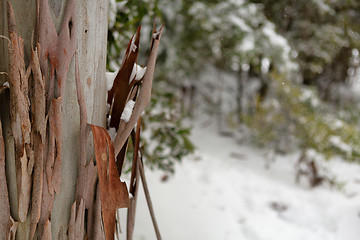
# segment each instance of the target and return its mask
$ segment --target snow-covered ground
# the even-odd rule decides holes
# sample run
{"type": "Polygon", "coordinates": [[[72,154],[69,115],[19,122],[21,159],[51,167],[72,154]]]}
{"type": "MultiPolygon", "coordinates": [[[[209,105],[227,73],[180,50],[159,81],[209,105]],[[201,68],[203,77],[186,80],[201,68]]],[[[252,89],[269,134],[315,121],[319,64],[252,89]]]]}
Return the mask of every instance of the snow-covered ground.
{"type": "MultiPolygon", "coordinates": [[[[192,135],[192,140],[197,146],[196,154],[176,166],[176,174],[172,176],[165,182],[161,181],[163,173],[159,171],[146,171],[149,187],[163,240],[172,240],[299,240],[360,240],[360,166],[356,164],[345,163],[341,161],[329,161],[329,170],[336,175],[338,181],[347,183],[342,191],[323,186],[311,189],[304,180],[300,185],[295,183],[294,165],[299,155],[278,156],[269,169],[265,168],[265,152],[254,147],[239,144],[232,138],[220,137],[212,126],[205,127],[197,123],[192,135]]],[[[134,235],[134,240],[147,240],[156,239],[142,189],[140,188],[134,235]]],[[[122,223],[122,230],[126,229],[124,217],[122,223]]],[[[126,211],[121,209],[123,218],[126,211]]]]}

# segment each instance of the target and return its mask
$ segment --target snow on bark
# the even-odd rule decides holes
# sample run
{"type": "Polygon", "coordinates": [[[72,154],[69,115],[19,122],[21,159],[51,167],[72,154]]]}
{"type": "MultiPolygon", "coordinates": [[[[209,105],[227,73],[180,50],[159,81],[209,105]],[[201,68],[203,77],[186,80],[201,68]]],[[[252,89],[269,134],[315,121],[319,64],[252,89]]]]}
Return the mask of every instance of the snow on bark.
{"type": "Polygon", "coordinates": [[[122,114],[121,116],[121,120],[125,121],[126,123],[130,120],[133,110],[135,103],[133,100],[129,100],[126,104],[122,114]]]}
{"type": "Polygon", "coordinates": [[[146,71],[147,67],[144,67],[144,68],[139,65],[135,63],[133,67],[132,72],[130,76],[129,83],[130,83],[135,79],[136,81],[141,80],[144,75],[146,71]]]}

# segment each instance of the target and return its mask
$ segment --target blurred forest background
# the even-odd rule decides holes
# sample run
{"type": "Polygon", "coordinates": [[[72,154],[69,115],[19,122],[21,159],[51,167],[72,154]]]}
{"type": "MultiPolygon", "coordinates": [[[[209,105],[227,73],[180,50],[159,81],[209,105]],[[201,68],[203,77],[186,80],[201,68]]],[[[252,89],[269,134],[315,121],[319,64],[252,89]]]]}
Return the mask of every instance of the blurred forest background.
{"type": "MultiPolygon", "coordinates": [[[[207,117],[216,122],[220,134],[232,136],[239,141],[257,145],[269,150],[270,155],[282,154],[297,150],[302,152],[299,161],[305,161],[316,170],[315,156],[326,158],[339,157],[345,160],[360,162],[360,133],[359,129],[360,85],[359,53],[360,45],[360,1],[356,0],[228,0],[174,1],[164,0],[124,1],[110,0],[107,70],[114,71],[118,69],[128,42],[138,26],[142,24],[140,51],[146,56],[153,20],[165,25],[165,31],[162,38],[154,82],[152,101],[144,120],[146,141],[142,143],[150,166],[174,172],[174,162],[179,161],[186,155],[194,151],[194,144],[188,139],[191,129],[186,119],[207,117]]],[[[138,64],[143,65],[147,59],[139,59],[138,64]]]]}

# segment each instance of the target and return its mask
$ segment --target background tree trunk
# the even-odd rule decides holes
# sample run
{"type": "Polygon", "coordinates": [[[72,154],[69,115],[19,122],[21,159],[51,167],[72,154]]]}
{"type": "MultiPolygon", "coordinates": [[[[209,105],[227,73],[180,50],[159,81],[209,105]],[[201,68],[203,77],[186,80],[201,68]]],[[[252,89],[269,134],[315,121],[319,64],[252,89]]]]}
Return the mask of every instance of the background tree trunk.
{"type": "MultiPolygon", "coordinates": [[[[78,47],[77,51],[79,59],[80,76],[87,109],[87,119],[89,123],[105,127],[106,107],[106,81],[105,77],[106,67],[106,58],[108,11],[108,1],[97,1],[77,0],[77,6],[78,30],[77,34],[78,42],[78,47]]],[[[61,191],[55,197],[51,215],[51,225],[52,239],[67,239],[67,232],[71,209],[75,199],[75,192],[78,169],[79,151],[79,110],[76,91],[74,60],[73,58],[68,75],[64,103],[62,110],[63,128],[63,147],[61,191]]],[[[6,152],[6,174],[9,193],[11,216],[18,222],[17,203],[17,196],[14,153],[14,146],[9,123],[9,107],[8,96],[0,94],[0,114],[3,125],[3,130],[6,152]]],[[[25,48],[25,63],[28,64],[31,54],[31,35],[36,32],[36,0],[11,0],[15,15],[19,35],[24,39],[25,48]]],[[[49,0],[49,5],[52,11],[52,15],[57,31],[59,31],[67,2],[63,0],[49,0]]],[[[0,39],[0,72],[8,72],[8,64],[7,41],[0,39]]],[[[8,36],[6,13],[6,0],[0,0],[0,35],[8,36]]],[[[29,219],[24,223],[20,223],[17,234],[17,239],[25,239],[25,235],[29,230],[29,219]]],[[[7,80],[5,75],[0,75],[0,86],[7,80]]]]}

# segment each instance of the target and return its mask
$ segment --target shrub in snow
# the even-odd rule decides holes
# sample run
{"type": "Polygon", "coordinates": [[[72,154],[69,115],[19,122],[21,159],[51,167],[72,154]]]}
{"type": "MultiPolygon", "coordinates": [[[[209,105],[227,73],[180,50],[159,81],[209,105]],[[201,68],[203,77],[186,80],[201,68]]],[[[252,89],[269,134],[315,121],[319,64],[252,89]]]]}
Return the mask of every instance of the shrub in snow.
{"type": "Polygon", "coordinates": [[[286,151],[299,148],[304,151],[312,149],[327,159],[334,157],[339,157],[348,161],[355,161],[360,162],[360,150],[359,146],[360,138],[360,130],[356,122],[351,117],[356,111],[359,115],[359,111],[353,108],[349,109],[351,111],[340,111],[320,100],[316,92],[302,85],[292,83],[280,75],[272,74],[272,79],[274,79],[273,90],[263,104],[259,104],[253,114],[247,114],[242,117],[243,121],[252,129],[254,141],[262,146],[278,148],[281,142],[287,142],[287,148],[281,149],[286,151]],[[279,104],[271,104],[275,102],[279,104]],[[288,141],[292,139],[295,141],[288,141]]]}

